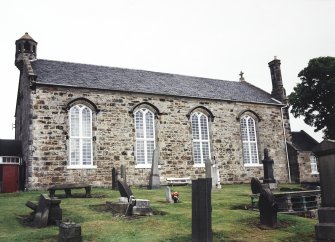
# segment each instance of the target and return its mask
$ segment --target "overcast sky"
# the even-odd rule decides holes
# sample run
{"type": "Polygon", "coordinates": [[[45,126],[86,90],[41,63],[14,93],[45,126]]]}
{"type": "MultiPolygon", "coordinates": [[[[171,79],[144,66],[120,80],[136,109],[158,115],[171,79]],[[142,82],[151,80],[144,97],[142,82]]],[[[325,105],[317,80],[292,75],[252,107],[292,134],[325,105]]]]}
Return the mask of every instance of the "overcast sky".
{"type": "MultiPolygon", "coordinates": [[[[1,83],[0,94],[1,111],[0,126],[0,138],[14,138],[13,124],[19,76],[19,72],[14,65],[15,41],[27,32],[38,42],[36,58],[129,68],[213,78],[225,80],[238,81],[240,71],[244,72],[245,80],[271,93],[271,79],[268,64],[275,56],[281,60],[282,78],[288,95],[299,80],[297,75],[307,64],[309,59],[322,56],[335,56],[335,0],[211,0],[198,1],[194,0],[125,0],[119,1],[105,0],[56,0],[16,0],[14,1],[0,1],[0,29],[1,33],[0,52],[1,83]]],[[[302,120],[291,117],[291,126],[293,131],[304,130],[318,140],[322,141],[322,134],[313,132],[314,128],[305,125],[302,120]]]]}

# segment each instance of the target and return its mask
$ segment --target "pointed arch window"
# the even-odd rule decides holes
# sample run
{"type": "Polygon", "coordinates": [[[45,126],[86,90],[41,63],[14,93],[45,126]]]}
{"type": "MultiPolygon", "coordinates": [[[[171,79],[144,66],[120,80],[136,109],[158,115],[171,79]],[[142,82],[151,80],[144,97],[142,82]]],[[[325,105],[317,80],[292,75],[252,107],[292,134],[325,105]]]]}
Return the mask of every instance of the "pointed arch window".
{"type": "Polygon", "coordinates": [[[241,131],[241,135],[243,147],[243,157],[245,166],[250,165],[259,165],[259,160],[257,142],[257,137],[255,121],[251,116],[248,115],[244,115],[240,120],[241,131]]]}
{"type": "Polygon", "coordinates": [[[194,112],[191,116],[192,139],[193,156],[194,164],[195,165],[204,165],[206,160],[211,157],[210,150],[210,143],[209,132],[208,117],[204,114],[201,112],[194,112]]]}
{"type": "Polygon", "coordinates": [[[136,166],[140,168],[140,167],[147,168],[151,167],[153,152],[156,146],[155,141],[155,125],[154,118],[155,116],[153,112],[146,108],[142,108],[137,110],[134,114],[135,121],[136,143],[135,154],[136,152],[136,166]]]}
{"type": "Polygon", "coordinates": [[[70,108],[70,141],[69,148],[70,146],[69,158],[70,162],[69,163],[70,167],[88,167],[93,165],[93,160],[92,137],[92,110],[86,106],[81,104],[79,104],[70,108]]]}

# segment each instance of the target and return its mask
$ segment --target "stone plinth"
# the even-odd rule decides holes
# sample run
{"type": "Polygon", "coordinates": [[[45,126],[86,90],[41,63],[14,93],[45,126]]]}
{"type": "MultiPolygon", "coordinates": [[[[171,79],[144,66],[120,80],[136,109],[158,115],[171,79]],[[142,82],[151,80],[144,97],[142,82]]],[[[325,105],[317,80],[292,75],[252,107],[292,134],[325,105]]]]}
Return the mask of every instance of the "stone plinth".
{"type": "Polygon", "coordinates": [[[59,226],[59,232],[58,241],[61,242],[82,242],[81,230],[81,226],[72,222],[62,222],[59,226]]]}

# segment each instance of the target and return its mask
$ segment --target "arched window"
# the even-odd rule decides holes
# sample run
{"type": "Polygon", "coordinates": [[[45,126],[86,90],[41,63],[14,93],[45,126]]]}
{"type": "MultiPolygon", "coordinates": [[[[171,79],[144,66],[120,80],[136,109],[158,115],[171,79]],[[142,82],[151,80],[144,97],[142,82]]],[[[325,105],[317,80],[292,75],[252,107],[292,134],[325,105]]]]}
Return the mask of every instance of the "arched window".
{"type": "Polygon", "coordinates": [[[211,156],[210,151],[210,143],[209,132],[208,117],[204,114],[201,112],[194,112],[191,116],[192,139],[193,156],[194,164],[195,165],[203,165],[206,161],[211,156]]]}
{"type": "Polygon", "coordinates": [[[257,135],[255,121],[252,117],[248,115],[244,115],[240,120],[241,131],[241,135],[243,147],[243,154],[244,164],[247,165],[258,165],[259,163],[258,151],[257,144],[257,135]]]}
{"type": "Polygon", "coordinates": [[[79,167],[92,166],[93,164],[92,134],[92,110],[86,106],[81,104],[79,104],[70,108],[70,144],[69,161],[70,159],[69,165],[75,167],[79,167]]]}
{"type": "Polygon", "coordinates": [[[151,167],[153,152],[156,146],[155,141],[155,126],[154,117],[155,117],[153,112],[146,108],[139,108],[134,114],[135,121],[136,143],[135,154],[136,152],[136,163],[137,167],[147,167],[145,168],[151,167]]]}

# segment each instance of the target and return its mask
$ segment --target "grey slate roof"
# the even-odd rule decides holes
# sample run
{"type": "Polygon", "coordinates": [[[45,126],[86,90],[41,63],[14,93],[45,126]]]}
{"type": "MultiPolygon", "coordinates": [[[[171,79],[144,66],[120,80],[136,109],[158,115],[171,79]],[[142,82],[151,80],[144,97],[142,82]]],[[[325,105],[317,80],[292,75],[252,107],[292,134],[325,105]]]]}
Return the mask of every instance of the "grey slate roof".
{"type": "Polygon", "coordinates": [[[296,150],[307,151],[312,151],[314,147],[320,143],[318,142],[308,134],[304,131],[303,130],[299,131],[291,132],[292,136],[292,143],[296,150]]]}
{"type": "Polygon", "coordinates": [[[21,147],[21,141],[16,140],[0,139],[0,156],[22,156],[21,147]]]}
{"type": "Polygon", "coordinates": [[[71,86],[81,88],[88,88],[109,90],[150,94],[155,94],[185,97],[190,97],[206,99],[227,100],[256,103],[262,103],[276,105],[282,105],[272,99],[270,94],[246,82],[237,82],[180,75],[139,70],[110,67],[46,60],[39,59],[31,62],[34,72],[37,76],[36,83],[52,85],[71,86]]]}

